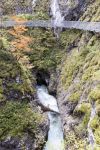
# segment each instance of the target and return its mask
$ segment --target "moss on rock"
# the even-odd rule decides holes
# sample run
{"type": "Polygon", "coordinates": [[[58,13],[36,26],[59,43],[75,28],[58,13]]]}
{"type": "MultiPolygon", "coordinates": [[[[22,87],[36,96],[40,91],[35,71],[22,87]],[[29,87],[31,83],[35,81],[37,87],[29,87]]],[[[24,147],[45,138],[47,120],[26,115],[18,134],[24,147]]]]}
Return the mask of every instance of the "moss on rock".
{"type": "Polygon", "coordinates": [[[81,94],[80,92],[76,92],[72,93],[73,94],[69,97],[69,101],[76,102],[78,102],[80,98],[81,94]]]}
{"type": "Polygon", "coordinates": [[[89,95],[90,99],[94,100],[97,101],[95,100],[100,100],[100,88],[96,88],[92,90],[89,95]]]}
{"type": "MultiPolygon", "coordinates": [[[[77,36],[74,40],[72,47],[68,46],[69,45],[71,45],[71,41],[69,42],[68,36],[65,35],[66,39],[67,40],[70,44],[67,44],[67,42],[66,42],[66,46],[64,45],[67,49],[68,51],[66,55],[64,57],[63,62],[61,66],[60,82],[59,83],[60,93],[63,89],[67,94],[65,94],[64,101],[66,100],[66,103],[68,103],[68,105],[72,103],[72,101],[76,102],[76,105],[71,112],[73,112],[73,114],[68,114],[72,117],[72,122],[76,119],[81,120],[74,125],[73,126],[73,122],[70,126],[66,125],[65,126],[67,129],[70,128],[70,130],[74,129],[74,133],[76,136],[76,140],[78,144],[79,145],[78,137],[82,138],[82,142],[84,146],[84,138],[86,142],[86,138],[88,135],[87,127],[90,119],[91,109],[91,100],[95,100],[96,106],[96,117],[92,120],[91,124],[97,144],[99,144],[99,137],[100,139],[99,132],[99,116],[100,114],[99,109],[100,99],[99,95],[100,87],[100,79],[99,75],[100,67],[100,50],[99,52],[100,46],[100,40],[98,36],[97,35],[93,35],[89,33],[84,33],[80,36],[81,35],[77,35],[81,38],[79,40],[77,36]],[[77,44],[76,40],[77,41],[79,42],[77,44]]],[[[86,148],[88,149],[92,149],[88,147],[88,143],[86,143],[86,148]]],[[[96,144],[95,148],[98,149],[98,147],[96,144]]],[[[66,134],[68,134],[67,130],[66,130],[66,134]]],[[[64,119],[67,120],[66,116],[64,119]]],[[[81,146],[78,148],[81,149],[81,146]]],[[[70,144],[68,144],[69,146],[70,148],[70,144]]],[[[72,140],[73,142],[73,137],[72,140]]]]}
{"type": "Polygon", "coordinates": [[[38,113],[33,112],[32,108],[27,103],[25,104],[26,103],[14,102],[7,102],[6,105],[0,108],[0,140],[2,140],[9,136],[14,137],[19,136],[19,137],[23,135],[26,131],[31,130],[32,133],[33,131],[33,134],[36,134],[36,131],[38,127],[38,124],[42,121],[40,121],[41,119],[39,118],[41,118],[38,113]]]}
{"type": "Polygon", "coordinates": [[[29,54],[30,59],[32,64],[33,64],[33,66],[38,68],[41,69],[48,69],[46,70],[52,69],[56,69],[57,65],[60,63],[63,56],[64,52],[65,51],[61,50],[62,46],[62,43],[57,44],[56,38],[55,38],[51,29],[45,29],[47,30],[43,29],[36,28],[32,30],[29,30],[28,34],[30,34],[33,40],[32,45],[31,43],[31,47],[32,51],[29,54]]]}
{"type": "Polygon", "coordinates": [[[100,6],[99,8],[100,4],[100,1],[96,0],[94,1],[92,1],[94,2],[89,5],[88,6],[85,12],[81,17],[80,20],[83,21],[83,20],[86,21],[95,21],[93,22],[98,21],[100,21],[100,14],[99,16],[100,12],[100,6]]]}

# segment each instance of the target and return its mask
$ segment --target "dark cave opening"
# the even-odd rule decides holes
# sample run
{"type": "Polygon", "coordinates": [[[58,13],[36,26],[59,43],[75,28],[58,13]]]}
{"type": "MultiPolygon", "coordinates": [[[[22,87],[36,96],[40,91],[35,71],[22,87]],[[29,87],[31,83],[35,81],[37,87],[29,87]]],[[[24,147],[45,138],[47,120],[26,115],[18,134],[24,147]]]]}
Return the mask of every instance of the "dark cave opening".
{"type": "Polygon", "coordinates": [[[41,69],[39,70],[37,70],[36,73],[36,85],[40,86],[45,85],[47,88],[49,92],[49,94],[54,96],[55,98],[57,94],[57,92],[55,88],[51,88],[50,85],[50,74],[47,70],[41,69]]]}
{"type": "Polygon", "coordinates": [[[36,74],[36,84],[40,86],[43,85],[48,86],[49,85],[50,75],[48,72],[42,69],[40,70],[38,70],[36,74]]]}

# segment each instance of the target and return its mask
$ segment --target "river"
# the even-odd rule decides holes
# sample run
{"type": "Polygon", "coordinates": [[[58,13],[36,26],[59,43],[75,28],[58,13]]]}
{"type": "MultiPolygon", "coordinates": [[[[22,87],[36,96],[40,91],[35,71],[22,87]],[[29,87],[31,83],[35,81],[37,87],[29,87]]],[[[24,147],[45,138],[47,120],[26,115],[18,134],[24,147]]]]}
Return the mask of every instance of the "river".
{"type": "Polygon", "coordinates": [[[49,126],[48,139],[46,143],[46,145],[45,145],[43,150],[64,150],[64,142],[63,129],[60,116],[59,111],[57,104],[57,102],[55,98],[51,95],[48,92],[47,88],[44,86],[37,86],[37,93],[38,99],[42,105],[46,106],[44,107],[48,107],[52,110],[48,112],[48,117],[50,125],[49,126]]]}

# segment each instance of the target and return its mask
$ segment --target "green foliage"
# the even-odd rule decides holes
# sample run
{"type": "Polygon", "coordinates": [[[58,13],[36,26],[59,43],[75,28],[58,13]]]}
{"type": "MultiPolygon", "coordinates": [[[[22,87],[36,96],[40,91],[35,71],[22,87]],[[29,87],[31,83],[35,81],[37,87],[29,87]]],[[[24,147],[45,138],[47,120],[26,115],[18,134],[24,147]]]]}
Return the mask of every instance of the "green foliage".
{"type": "MultiPolygon", "coordinates": [[[[91,122],[91,126],[93,130],[97,145],[98,144],[100,144],[100,131],[99,133],[100,127],[99,128],[100,121],[99,123],[100,117],[99,119],[100,115],[100,87],[99,83],[100,79],[100,49],[100,39],[96,35],[94,36],[89,35],[90,40],[85,43],[85,39],[88,37],[84,33],[84,37],[83,35],[78,42],[78,47],[72,47],[70,51],[70,52],[65,55],[63,63],[61,67],[61,83],[60,88],[62,87],[70,93],[67,94],[71,95],[67,98],[67,101],[72,102],[76,102],[78,103],[73,112],[75,112],[73,114],[74,116],[79,118],[80,121],[79,124],[74,126],[74,130],[77,136],[76,139],[77,143],[78,141],[78,137],[82,138],[82,140],[84,136],[85,138],[88,133],[87,132],[87,126],[90,118],[91,108],[91,103],[90,105],[91,100],[95,100],[96,106],[96,112],[97,112],[96,116],[91,122]],[[78,87],[75,85],[79,85],[78,87]]],[[[68,43],[71,43],[70,36],[66,36],[68,34],[65,34],[64,37],[65,41],[64,42],[64,46],[68,47],[68,43]],[[67,39],[67,43],[66,41],[67,39]]],[[[70,142],[70,138],[69,139],[68,137],[67,142],[70,142]]],[[[95,149],[98,149],[98,147],[96,144],[95,149]]],[[[73,143],[73,138],[71,138],[71,142],[73,143]]],[[[92,149],[88,147],[87,145],[87,149],[92,149]]],[[[74,43],[75,43],[75,39],[74,38],[74,43]]],[[[74,33],[73,36],[74,37],[74,33]]]]}
{"type": "Polygon", "coordinates": [[[61,46],[57,44],[56,38],[54,36],[50,29],[47,29],[49,30],[35,28],[34,30],[30,30],[28,34],[30,34],[31,35],[33,39],[31,47],[32,51],[29,55],[29,56],[34,67],[46,69],[50,69],[51,68],[55,69],[56,67],[59,63],[60,62],[64,52],[63,49],[61,52],[61,46]]]}
{"type": "Polygon", "coordinates": [[[78,108],[77,108],[74,110],[80,113],[83,113],[84,115],[87,111],[91,112],[90,111],[91,106],[90,103],[84,103],[80,104],[78,108]]]}
{"type": "MultiPolygon", "coordinates": [[[[19,14],[15,16],[18,17],[19,17],[23,19],[29,20],[33,21],[32,20],[40,19],[41,20],[45,19],[43,20],[48,20],[49,19],[47,14],[42,12],[42,11],[38,12],[37,13],[33,15],[34,14],[19,14]]],[[[8,20],[9,19],[9,15],[8,17],[2,19],[4,20],[8,20]]]]}
{"type": "MultiPolygon", "coordinates": [[[[88,43],[87,46],[80,46],[80,48],[79,52],[77,48],[72,48],[72,50],[70,54],[71,55],[66,56],[66,59],[63,66],[61,73],[61,77],[62,85],[67,89],[73,81],[75,78],[77,74],[80,78],[81,83],[79,84],[83,85],[82,84],[87,82],[88,81],[92,80],[93,81],[99,80],[99,79],[98,75],[99,76],[100,61],[99,57],[100,59],[100,53],[99,51],[100,43],[97,37],[93,38],[95,37],[93,36],[88,43]],[[90,41],[92,41],[93,44],[92,45],[90,41]]],[[[83,39],[81,39],[80,44],[82,40],[83,39]]]]}
{"type": "Polygon", "coordinates": [[[47,15],[47,12],[39,11],[41,12],[37,12],[33,17],[33,19],[37,19],[44,20],[42,19],[47,20],[49,19],[48,13],[47,15]]]}
{"type": "Polygon", "coordinates": [[[48,0],[38,0],[38,1],[35,8],[32,8],[32,14],[30,13],[29,15],[29,12],[24,12],[28,10],[26,9],[30,7],[31,10],[32,4],[30,3],[31,2],[26,0],[22,1],[18,0],[18,2],[16,2],[12,0],[5,0],[3,1],[5,2],[1,3],[3,10],[3,14],[6,16],[3,16],[3,20],[9,20],[10,18],[10,17],[6,15],[11,15],[13,14],[14,16],[16,14],[15,9],[17,6],[19,10],[20,9],[22,11],[21,15],[20,13],[17,15],[15,16],[18,16],[25,19],[32,20],[37,19],[41,19],[48,20],[49,18],[49,11],[48,13],[49,9],[49,4],[48,0]]]}
{"type": "Polygon", "coordinates": [[[40,116],[36,113],[34,113],[32,109],[29,105],[29,104],[22,103],[16,102],[7,102],[6,105],[1,107],[0,110],[0,139],[3,139],[7,137],[8,136],[21,136],[23,135],[25,131],[29,130],[34,134],[36,133],[37,125],[41,119],[40,120],[40,116]]]}
{"type": "MultiPolygon", "coordinates": [[[[58,42],[50,29],[39,29],[37,28],[28,30],[26,34],[30,35],[33,40],[31,46],[32,51],[25,55],[28,55],[34,68],[45,69],[56,69],[60,63],[63,57],[65,60],[61,66],[61,86],[67,90],[72,84],[77,88],[73,91],[72,89],[69,99],[72,102],[78,102],[82,93],[83,95],[82,103],[77,105],[81,107],[76,107],[73,115],[76,113],[81,119],[80,124],[76,126],[75,130],[76,134],[71,132],[67,136],[66,140],[67,146],[71,149],[83,149],[86,144],[84,140],[79,139],[77,135],[87,134],[87,126],[90,116],[90,112],[91,106],[89,102],[90,98],[96,100],[96,106],[97,116],[91,121],[91,126],[94,131],[95,139],[99,145],[100,139],[99,115],[100,113],[100,94],[99,89],[95,88],[95,90],[91,89],[93,83],[95,82],[97,83],[100,79],[100,38],[95,35],[87,39],[86,33],[84,37],[85,38],[81,37],[81,32],[77,30],[67,30],[61,33],[60,39],[58,42]],[[88,83],[89,88],[90,92],[86,89],[86,94],[84,89],[87,88],[86,83],[88,83]],[[70,51],[69,53],[62,51],[62,49],[70,51]],[[79,88],[74,85],[79,84],[79,88]],[[84,39],[87,40],[85,43],[84,39]]],[[[7,42],[7,38],[3,37],[2,44],[0,42],[0,48],[3,50],[0,50],[0,101],[5,100],[4,93],[10,93],[11,90],[15,90],[23,95],[27,93],[33,93],[31,82],[32,76],[26,69],[22,64],[16,63],[12,56],[8,51],[3,51],[9,49],[9,43],[7,42]],[[20,84],[15,82],[16,76],[20,76],[20,84]],[[4,90],[3,83],[6,83],[6,86],[4,90]]],[[[30,129],[34,133],[37,127],[38,119],[38,115],[32,112],[32,111],[28,104],[22,103],[24,104],[11,102],[7,102],[5,106],[4,105],[0,111],[1,120],[0,125],[1,129],[0,130],[1,140],[9,135],[14,136],[18,135],[19,136],[23,135],[26,129],[30,129]]],[[[35,10],[34,16],[28,14],[24,14],[20,15],[22,18],[30,20],[33,19],[49,19],[49,15],[47,14],[49,3],[47,0],[39,0],[35,10]]],[[[81,20],[86,20],[99,21],[99,5],[100,1],[96,0],[93,6],[91,2],[92,8],[90,5],[86,12],[82,17],[81,20]]],[[[94,85],[97,86],[97,84],[94,85]]]]}
{"type": "Polygon", "coordinates": [[[99,56],[100,54],[98,49],[96,50],[97,47],[95,47],[95,51],[93,50],[92,52],[91,50],[88,57],[87,55],[86,62],[88,61],[89,62],[89,66],[85,68],[84,68],[85,70],[84,75],[83,73],[82,80],[85,81],[90,80],[91,79],[95,81],[96,80],[98,80],[99,68],[99,56]],[[90,57],[89,59],[89,56],[92,56],[92,58],[90,57]]]}
{"type": "Polygon", "coordinates": [[[3,11],[3,15],[7,15],[10,14],[8,15],[16,14],[16,10],[15,12],[16,8],[22,11],[22,9],[25,13],[25,9],[26,10],[30,7],[31,10],[31,5],[30,1],[24,0],[17,0],[19,1],[11,0],[3,0],[3,2],[1,2],[1,4],[3,11]]]}
{"type": "Polygon", "coordinates": [[[22,64],[18,62],[11,52],[10,49],[10,42],[7,41],[12,39],[9,38],[13,38],[8,35],[6,30],[2,30],[2,37],[0,41],[0,104],[3,104],[0,109],[0,140],[3,140],[10,136],[13,137],[20,137],[24,135],[25,133],[30,132],[34,138],[35,133],[36,135],[38,131],[38,126],[40,122],[41,124],[42,119],[42,115],[41,117],[37,111],[36,113],[36,109],[35,107],[32,109],[29,103],[25,103],[28,102],[29,102],[30,96],[31,98],[33,93],[34,95],[34,89],[32,85],[32,82],[34,85],[34,80],[30,71],[25,68],[22,64]],[[17,94],[17,98],[16,96],[17,94]],[[23,103],[22,101],[23,99],[23,103]]]}
{"type": "Polygon", "coordinates": [[[97,21],[100,21],[100,14],[99,16],[100,12],[100,6],[99,8],[100,4],[100,1],[99,0],[95,0],[94,2],[89,5],[88,5],[87,9],[84,13],[80,19],[81,21],[85,20],[83,21],[95,21],[93,22],[97,21]]]}
{"type": "Polygon", "coordinates": [[[95,131],[99,126],[100,122],[100,118],[97,116],[96,115],[92,121],[91,120],[91,125],[90,125],[93,130],[95,131]]]}
{"type": "Polygon", "coordinates": [[[4,30],[2,30],[1,33],[2,33],[2,37],[0,43],[1,41],[0,48],[0,101],[3,101],[10,96],[11,97],[15,95],[10,95],[10,93],[12,90],[14,94],[15,93],[21,96],[23,95],[23,97],[27,93],[33,94],[34,92],[34,87],[33,89],[31,81],[32,82],[34,83],[34,78],[33,80],[32,76],[29,71],[28,71],[23,67],[24,66],[18,63],[18,62],[13,55],[9,50],[10,49],[10,45],[8,41],[9,37],[7,34],[8,33],[4,30]],[[17,83],[16,79],[19,78],[19,83],[17,83]],[[6,98],[5,96],[6,94],[6,98]]]}
{"type": "Polygon", "coordinates": [[[100,117],[100,100],[96,101],[96,111],[98,116],[100,117]]]}
{"type": "Polygon", "coordinates": [[[94,72],[92,79],[95,81],[97,80],[98,82],[100,79],[100,70],[98,70],[94,72]]]}
{"type": "Polygon", "coordinates": [[[89,103],[84,103],[80,104],[75,108],[74,113],[75,114],[79,116],[80,117],[82,117],[82,119],[81,123],[77,126],[75,126],[75,132],[76,132],[78,136],[86,135],[87,133],[87,126],[90,118],[91,108],[91,104],[89,103]]]}
{"type": "Polygon", "coordinates": [[[90,99],[94,100],[96,100],[94,101],[99,100],[100,103],[100,88],[96,88],[92,90],[89,95],[90,99]]]}
{"type": "Polygon", "coordinates": [[[49,19],[49,11],[48,13],[49,9],[49,4],[50,4],[48,0],[38,0],[38,2],[35,8],[35,18],[38,19],[49,19]]]}
{"type": "Polygon", "coordinates": [[[9,44],[7,38],[5,37],[6,38],[1,38],[0,41],[0,48],[4,47],[2,48],[7,49],[9,48],[9,44]]]}
{"type": "Polygon", "coordinates": [[[65,143],[66,147],[70,147],[71,150],[78,149],[83,150],[84,149],[84,145],[86,145],[86,141],[82,138],[78,138],[76,134],[73,132],[71,131],[67,133],[65,139],[65,143]]]}
{"type": "Polygon", "coordinates": [[[99,123],[99,127],[96,129],[94,133],[96,141],[97,144],[100,145],[100,121],[99,123]]]}
{"type": "Polygon", "coordinates": [[[74,49],[71,55],[67,57],[66,61],[61,73],[61,78],[63,86],[65,86],[66,90],[72,82],[75,77],[79,71],[82,66],[84,65],[84,61],[86,57],[86,54],[89,52],[87,51],[87,53],[83,51],[86,51],[85,49],[81,50],[84,52],[78,52],[77,49],[74,49]]]}
{"type": "Polygon", "coordinates": [[[100,145],[100,116],[99,118],[98,113],[91,122],[90,125],[94,133],[95,141],[96,139],[96,144],[100,145]]]}
{"type": "Polygon", "coordinates": [[[78,30],[67,30],[62,32],[61,33],[60,38],[63,48],[67,49],[67,48],[70,44],[74,42],[75,39],[77,39],[77,37],[82,33],[78,30]]]}
{"type": "Polygon", "coordinates": [[[6,83],[7,85],[7,80],[11,80],[11,77],[13,82],[13,80],[18,74],[19,72],[20,74],[20,68],[18,66],[9,52],[10,51],[2,50],[1,48],[0,53],[0,101],[3,101],[5,99],[4,88],[3,84],[6,83]],[[17,69],[18,67],[19,69],[17,69]]]}
{"type": "Polygon", "coordinates": [[[78,102],[80,98],[81,94],[80,92],[74,92],[76,93],[71,93],[73,94],[69,97],[69,101],[76,102],[78,102]]]}

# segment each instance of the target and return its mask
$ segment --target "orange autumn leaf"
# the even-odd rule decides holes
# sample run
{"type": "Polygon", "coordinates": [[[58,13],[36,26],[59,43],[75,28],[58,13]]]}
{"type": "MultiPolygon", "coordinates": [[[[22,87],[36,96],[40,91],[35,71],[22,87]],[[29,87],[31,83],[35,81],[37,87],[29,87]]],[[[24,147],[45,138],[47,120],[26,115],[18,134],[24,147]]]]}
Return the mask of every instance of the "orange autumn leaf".
{"type": "Polygon", "coordinates": [[[9,32],[8,30],[8,33],[14,36],[17,36],[17,33],[13,31],[15,30],[10,30],[9,32]]]}
{"type": "Polygon", "coordinates": [[[32,41],[32,39],[31,38],[27,36],[28,37],[23,36],[22,38],[22,42],[23,41],[28,43],[32,41]]]}
{"type": "Polygon", "coordinates": [[[17,22],[23,22],[27,21],[27,19],[16,16],[12,16],[11,19],[17,22]]]}
{"type": "Polygon", "coordinates": [[[18,39],[14,41],[11,42],[11,45],[16,48],[18,49],[22,49],[20,50],[24,49],[28,49],[29,51],[29,47],[28,46],[31,41],[31,39],[27,37],[22,38],[24,39],[18,39]]]}
{"type": "Polygon", "coordinates": [[[27,31],[28,30],[23,27],[19,26],[15,26],[14,29],[15,30],[11,30],[7,32],[14,36],[17,36],[27,31]]]}
{"type": "Polygon", "coordinates": [[[20,25],[21,26],[14,26],[15,33],[16,32],[20,34],[26,32],[27,30],[25,27],[20,25]]]}
{"type": "MultiPolygon", "coordinates": [[[[25,33],[28,29],[24,26],[18,25],[20,26],[14,26],[13,29],[8,31],[8,33],[9,33],[14,36],[14,37],[10,43],[11,43],[11,50],[14,54],[15,57],[16,55],[16,59],[17,57],[19,61],[19,57],[21,60],[21,55],[23,58],[23,52],[26,52],[27,50],[27,52],[31,50],[29,47],[29,45],[32,41],[32,38],[28,36],[25,35],[25,33]]],[[[27,21],[24,19],[23,19],[13,16],[13,18],[12,19],[17,22],[23,21],[27,21]]]]}

